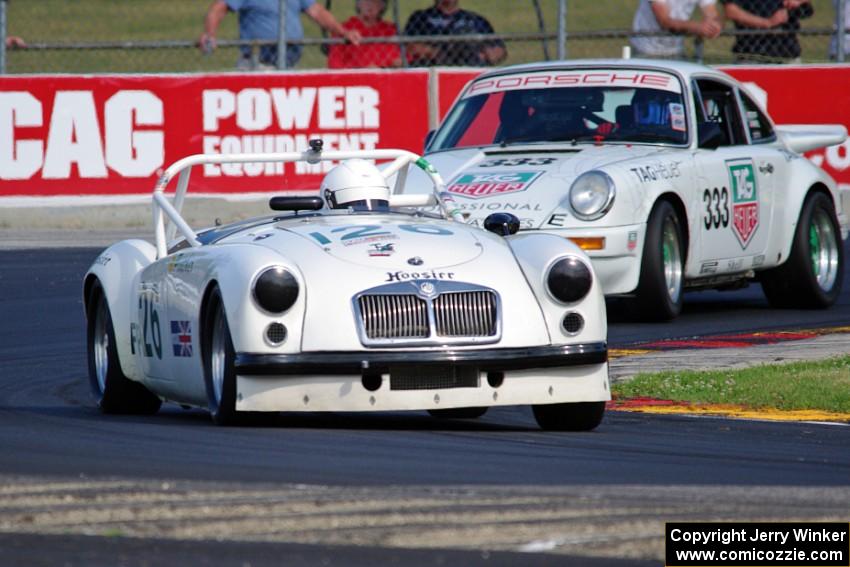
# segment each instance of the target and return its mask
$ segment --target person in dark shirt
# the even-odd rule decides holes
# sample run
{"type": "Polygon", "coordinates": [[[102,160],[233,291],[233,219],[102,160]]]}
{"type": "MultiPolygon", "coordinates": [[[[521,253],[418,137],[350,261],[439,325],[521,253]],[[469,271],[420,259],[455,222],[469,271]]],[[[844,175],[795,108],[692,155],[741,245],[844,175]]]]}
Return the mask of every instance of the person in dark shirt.
{"type": "MultiPolygon", "coordinates": [[[[498,64],[506,58],[507,51],[503,41],[499,40],[489,41],[466,41],[431,43],[413,43],[408,45],[408,55],[410,63],[415,66],[452,65],[465,66],[484,66],[498,64]]],[[[490,34],[494,33],[492,26],[485,18],[473,12],[460,9],[458,0],[435,0],[434,6],[428,9],[415,11],[410,17],[405,27],[404,34],[413,36],[418,35],[451,35],[490,34]]]]}
{"type": "Polygon", "coordinates": [[[811,16],[815,12],[809,0],[722,0],[726,17],[734,22],[737,30],[777,29],[786,32],[778,34],[747,34],[737,35],[732,51],[736,54],[736,61],[771,62],[777,63],[786,62],[798,62],[801,54],[801,49],[796,33],[800,28],[800,20],[811,16]]]}

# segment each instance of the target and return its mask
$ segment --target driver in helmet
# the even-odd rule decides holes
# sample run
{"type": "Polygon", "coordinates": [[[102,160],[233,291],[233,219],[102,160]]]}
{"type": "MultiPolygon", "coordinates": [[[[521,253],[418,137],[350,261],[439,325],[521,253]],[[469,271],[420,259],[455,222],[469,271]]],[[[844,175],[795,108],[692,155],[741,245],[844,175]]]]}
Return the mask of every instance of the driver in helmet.
{"type": "Polygon", "coordinates": [[[375,165],[363,159],[350,159],[344,161],[329,171],[324,178],[321,185],[321,194],[325,200],[328,208],[341,209],[350,208],[360,211],[386,211],[389,207],[390,190],[385,179],[375,165]]]}

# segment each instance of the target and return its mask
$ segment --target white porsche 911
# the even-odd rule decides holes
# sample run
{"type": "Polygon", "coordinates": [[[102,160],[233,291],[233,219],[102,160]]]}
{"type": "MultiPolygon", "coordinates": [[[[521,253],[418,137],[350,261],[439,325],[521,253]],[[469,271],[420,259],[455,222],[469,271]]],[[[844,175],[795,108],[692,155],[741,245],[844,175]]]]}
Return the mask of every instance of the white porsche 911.
{"type": "MultiPolygon", "coordinates": [[[[832,305],[841,291],[847,221],[833,179],[800,155],[804,151],[843,142],[847,133],[843,126],[776,126],[742,84],[716,69],[690,63],[643,60],[589,60],[505,67],[481,75],[466,86],[438,130],[429,137],[425,155],[448,180],[448,190],[472,222],[480,224],[488,214],[499,211],[517,214],[526,233],[548,233],[573,240],[589,254],[606,296],[627,296],[645,319],[667,320],[679,315],[685,289],[728,288],[759,280],[772,306],[816,308],[832,305]]],[[[409,187],[425,190],[421,175],[409,187]]]]}
{"type": "Polygon", "coordinates": [[[318,143],[305,153],[198,156],[182,159],[166,170],[154,191],[155,245],[139,239],[114,243],[97,258],[84,278],[90,383],[102,411],[110,413],[154,413],[164,400],[209,409],[215,423],[227,424],[250,412],[427,410],[442,417],[478,417],[490,406],[530,404],[541,428],[559,430],[590,430],[600,424],[609,395],[604,297],[585,253],[570,241],[548,234],[515,234],[519,223],[513,215],[497,214],[485,221],[487,231],[464,223],[436,170],[421,157],[406,151],[324,152],[318,143]],[[326,174],[319,196],[273,197],[269,204],[278,214],[195,232],[180,215],[193,166],[206,163],[318,160],[346,160],[326,174]],[[433,192],[420,196],[399,195],[413,163],[432,181],[433,192]],[[164,190],[177,177],[174,200],[166,198],[164,190]],[[440,214],[422,213],[414,207],[437,206],[440,214]],[[369,160],[392,160],[381,172],[369,160]],[[389,176],[397,178],[392,191],[386,182],[389,176]]]}

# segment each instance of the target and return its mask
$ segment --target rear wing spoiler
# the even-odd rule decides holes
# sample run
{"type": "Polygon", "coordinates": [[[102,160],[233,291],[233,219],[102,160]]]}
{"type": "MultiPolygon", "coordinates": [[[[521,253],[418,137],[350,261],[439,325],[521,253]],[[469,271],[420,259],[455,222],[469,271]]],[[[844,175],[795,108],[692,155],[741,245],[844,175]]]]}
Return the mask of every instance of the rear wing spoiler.
{"type": "Polygon", "coordinates": [[[789,150],[799,153],[803,153],[816,149],[841,144],[847,139],[848,132],[845,126],[841,125],[777,125],[776,130],[789,150]]]}
{"type": "Polygon", "coordinates": [[[157,258],[167,256],[167,242],[175,237],[178,231],[192,247],[201,246],[196,233],[183,218],[181,214],[188,188],[192,167],[197,165],[233,163],[265,163],[272,162],[283,163],[303,161],[312,164],[329,160],[342,160],[356,158],[376,160],[393,160],[380,171],[386,180],[398,173],[391,193],[390,206],[401,207],[417,207],[438,205],[443,215],[458,222],[465,222],[459,208],[450,194],[446,190],[445,183],[433,165],[421,156],[404,150],[390,149],[378,150],[322,151],[321,144],[311,140],[309,150],[302,152],[255,154],[197,154],[180,159],[167,168],[157,182],[153,192],[153,219],[157,258]],[[418,195],[399,195],[406,182],[408,170],[411,163],[423,170],[433,183],[433,193],[418,195]],[[173,199],[169,200],[165,192],[168,185],[176,176],[177,184],[173,199]],[[166,230],[166,218],[170,224],[166,230]]]}

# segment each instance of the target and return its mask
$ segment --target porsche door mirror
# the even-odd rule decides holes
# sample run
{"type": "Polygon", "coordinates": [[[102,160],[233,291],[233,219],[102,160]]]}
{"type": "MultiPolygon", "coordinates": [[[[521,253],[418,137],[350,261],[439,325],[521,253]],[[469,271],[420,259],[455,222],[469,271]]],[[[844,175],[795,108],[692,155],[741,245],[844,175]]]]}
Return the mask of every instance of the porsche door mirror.
{"type": "Polygon", "coordinates": [[[704,149],[715,149],[726,144],[726,137],[722,128],[719,124],[712,122],[701,122],[698,126],[698,147],[704,149]]]}
{"type": "Polygon", "coordinates": [[[435,135],[436,131],[436,130],[431,129],[433,130],[429,130],[425,137],[424,144],[424,149],[426,152],[428,148],[435,135]]]}
{"type": "Polygon", "coordinates": [[[484,228],[489,231],[501,236],[507,236],[515,234],[520,229],[520,222],[517,216],[510,213],[499,212],[488,215],[484,222],[484,228]]]}

